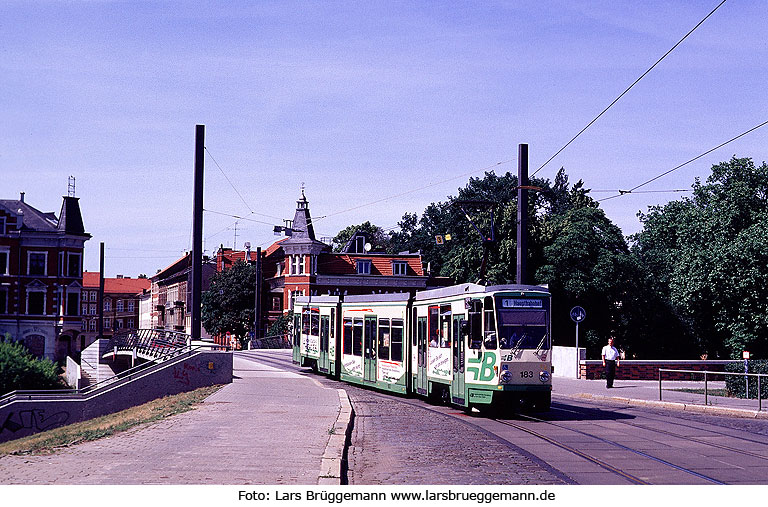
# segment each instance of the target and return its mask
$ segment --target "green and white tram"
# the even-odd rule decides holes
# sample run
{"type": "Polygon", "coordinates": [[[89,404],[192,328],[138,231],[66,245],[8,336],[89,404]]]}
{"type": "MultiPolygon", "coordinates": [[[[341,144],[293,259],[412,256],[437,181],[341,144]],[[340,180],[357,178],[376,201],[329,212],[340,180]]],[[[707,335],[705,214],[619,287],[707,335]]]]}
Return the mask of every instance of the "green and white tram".
{"type": "Polygon", "coordinates": [[[407,294],[376,294],[344,297],[318,296],[296,298],[294,361],[344,380],[386,391],[423,396],[465,407],[529,410],[548,410],[551,398],[551,370],[550,295],[545,287],[522,285],[485,286],[474,284],[464,284],[419,292],[413,298],[407,294]]]}

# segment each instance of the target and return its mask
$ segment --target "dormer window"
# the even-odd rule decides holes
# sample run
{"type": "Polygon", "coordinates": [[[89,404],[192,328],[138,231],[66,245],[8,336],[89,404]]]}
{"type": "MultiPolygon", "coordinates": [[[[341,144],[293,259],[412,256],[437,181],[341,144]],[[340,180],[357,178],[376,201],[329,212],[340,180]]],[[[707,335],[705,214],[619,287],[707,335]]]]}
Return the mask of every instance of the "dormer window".
{"type": "Polygon", "coordinates": [[[407,273],[407,262],[403,261],[392,261],[392,268],[393,276],[405,276],[407,273]]]}
{"type": "Polygon", "coordinates": [[[364,253],[365,251],[365,237],[363,236],[356,236],[355,241],[355,253],[364,253]]]}
{"type": "Polygon", "coordinates": [[[371,275],[371,260],[356,260],[356,268],[357,274],[367,275],[371,275]]]}

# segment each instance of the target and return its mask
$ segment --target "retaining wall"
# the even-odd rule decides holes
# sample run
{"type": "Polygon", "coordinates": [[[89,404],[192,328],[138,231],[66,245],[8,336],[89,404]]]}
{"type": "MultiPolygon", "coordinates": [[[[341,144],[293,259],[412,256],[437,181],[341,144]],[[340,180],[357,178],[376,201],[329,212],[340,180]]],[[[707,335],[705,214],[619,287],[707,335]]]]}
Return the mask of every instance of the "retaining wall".
{"type": "Polygon", "coordinates": [[[186,357],[176,358],[155,366],[149,371],[134,373],[131,377],[120,379],[90,393],[78,396],[64,395],[44,400],[16,400],[0,408],[0,442],[23,437],[42,431],[120,411],[165,396],[193,390],[201,387],[232,382],[233,356],[231,352],[201,351],[186,357]]]}
{"type": "MultiPolygon", "coordinates": [[[[616,379],[639,380],[659,380],[659,369],[670,369],[687,370],[724,372],[727,364],[742,362],[731,360],[700,360],[684,361],[620,360],[620,365],[616,370],[616,379]]],[[[588,379],[599,379],[604,377],[604,368],[601,360],[581,361],[580,368],[581,378],[588,379]]],[[[691,374],[683,373],[663,372],[663,380],[691,380],[691,374]]]]}

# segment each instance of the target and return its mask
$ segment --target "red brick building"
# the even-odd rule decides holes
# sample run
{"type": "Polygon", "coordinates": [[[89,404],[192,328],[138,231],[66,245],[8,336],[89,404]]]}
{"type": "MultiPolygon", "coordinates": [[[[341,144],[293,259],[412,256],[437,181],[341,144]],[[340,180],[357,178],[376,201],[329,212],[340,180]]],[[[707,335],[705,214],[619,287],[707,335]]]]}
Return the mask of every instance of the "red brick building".
{"type": "MultiPolygon", "coordinates": [[[[430,278],[424,271],[420,253],[389,254],[372,250],[368,236],[359,232],[352,237],[341,252],[333,252],[331,246],[316,239],[307,200],[303,193],[298,201],[290,236],[274,243],[262,252],[262,320],[265,328],[280,316],[292,310],[295,297],[299,295],[337,295],[406,292],[412,293],[434,285],[445,285],[447,281],[430,278]]],[[[217,252],[217,271],[223,270],[240,260],[256,261],[256,251],[239,251],[223,248],[217,252]]]]}
{"type": "Polygon", "coordinates": [[[84,243],[92,236],[85,232],[78,198],[70,196],[64,197],[58,218],[53,212],[43,212],[25,203],[25,194],[21,193],[19,200],[0,200],[0,335],[23,343],[34,355],[55,360],[63,360],[69,355],[76,355],[85,345],[81,330],[81,300],[83,255],[84,243]]]}

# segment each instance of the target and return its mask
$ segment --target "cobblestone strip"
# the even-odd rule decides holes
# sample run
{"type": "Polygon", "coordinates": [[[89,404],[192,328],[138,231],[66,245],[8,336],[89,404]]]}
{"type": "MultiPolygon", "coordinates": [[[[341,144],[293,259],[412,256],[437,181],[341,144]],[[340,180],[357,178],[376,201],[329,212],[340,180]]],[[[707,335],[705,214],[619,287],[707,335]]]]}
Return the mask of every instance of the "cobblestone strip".
{"type": "Polygon", "coordinates": [[[524,453],[515,451],[514,446],[508,446],[479,429],[450,416],[408,404],[401,398],[377,393],[349,386],[347,391],[355,411],[355,422],[349,450],[349,483],[357,485],[389,484],[396,485],[411,485],[534,484],[538,485],[567,484],[564,479],[524,453]]]}

